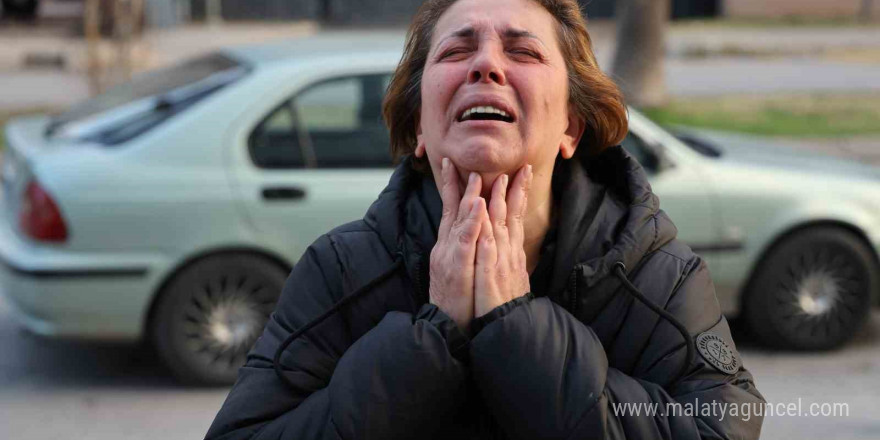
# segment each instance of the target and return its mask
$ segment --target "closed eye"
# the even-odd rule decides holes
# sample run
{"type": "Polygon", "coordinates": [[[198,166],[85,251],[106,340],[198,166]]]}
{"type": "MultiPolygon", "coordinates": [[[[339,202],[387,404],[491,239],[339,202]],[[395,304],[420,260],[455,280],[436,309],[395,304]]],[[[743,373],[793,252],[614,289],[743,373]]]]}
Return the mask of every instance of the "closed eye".
{"type": "Polygon", "coordinates": [[[524,49],[517,49],[509,51],[511,54],[526,56],[540,60],[543,58],[541,55],[533,51],[524,49]]]}
{"type": "Polygon", "coordinates": [[[458,49],[453,49],[442,53],[439,58],[440,60],[445,59],[451,56],[453,56],[463,54],[467,52],[465,49],[461,48],[456,48],[458,49]]]}

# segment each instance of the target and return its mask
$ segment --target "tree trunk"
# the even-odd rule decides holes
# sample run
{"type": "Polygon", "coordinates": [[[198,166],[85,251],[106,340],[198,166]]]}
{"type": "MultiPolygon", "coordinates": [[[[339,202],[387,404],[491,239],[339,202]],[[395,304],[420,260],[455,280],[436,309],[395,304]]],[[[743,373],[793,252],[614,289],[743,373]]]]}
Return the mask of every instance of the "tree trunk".
{"type": "Polygon", "coordinates": [[[629,104],[638,107],[652,107],[664,104],[667,99],[664,68],[665,44],[665,31],[671,12],[671,0],[619,0],[615,11],[617,26],[617,45],[612,70],[613,77],[624,93],[629,104]]]}
{"type": "Polygon", "coordinates": [[[206,22],[213,25],[221,24],[223,22],[222,9],[222,5],[221,0],[206,0],[205,7],[206,22]]]}
{"type": "Polygon", "coordinates": [[[83,25],[87,47],[87,72],[91,94],[96,95],[102,91],[101,64],[99,50],[101,36],[100,27],[101,15],[100,0],[86,0],[84,5],[83,16],[84,23],[83,25]]]}
{"type": "Polygon", "coordinates": [[[862,0],[859,15],[859,19],[864,22],[870,22],[873,17],[872,8],[873,10],[873,0],[862,0]]]}

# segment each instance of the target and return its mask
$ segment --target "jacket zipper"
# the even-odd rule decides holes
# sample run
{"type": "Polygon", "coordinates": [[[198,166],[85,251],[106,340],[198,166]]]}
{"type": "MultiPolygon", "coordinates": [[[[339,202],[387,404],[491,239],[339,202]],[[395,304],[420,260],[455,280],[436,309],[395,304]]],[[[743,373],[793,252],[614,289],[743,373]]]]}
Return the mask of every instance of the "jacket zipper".
{"type": "Polygon", "coordinates": [[[427,303],[429,299],[428,289],[423,285],[423,262],[424,258],[420,256],[415,268],[414,273],[414,280],[416,291],[418,292],[419,298],[422,304],[427,303]]]}

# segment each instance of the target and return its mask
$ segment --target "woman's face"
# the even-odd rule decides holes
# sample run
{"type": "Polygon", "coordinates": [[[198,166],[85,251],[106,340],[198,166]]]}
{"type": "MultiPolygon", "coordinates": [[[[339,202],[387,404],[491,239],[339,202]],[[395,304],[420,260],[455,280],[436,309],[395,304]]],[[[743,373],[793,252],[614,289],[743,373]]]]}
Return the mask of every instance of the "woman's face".
{"type": "Polygon", "coordinates": [[[557,40],[555,19],[541,5],[529,0],[459,0],[444,13],[436,24],[421,84],[422,99],[416,155],[427,154],[433,170],[439,170],[442,157],[448,157],[456,165],[464,182],[469,171],[477,171],[488,184],[502,173],[513,173],[525,164],[532,164],[536,178],[549,177],[557,154],[561,151],[564,157],[571,157],[582,132],[583,124],[569,114],[567,69],[557,40]]]}

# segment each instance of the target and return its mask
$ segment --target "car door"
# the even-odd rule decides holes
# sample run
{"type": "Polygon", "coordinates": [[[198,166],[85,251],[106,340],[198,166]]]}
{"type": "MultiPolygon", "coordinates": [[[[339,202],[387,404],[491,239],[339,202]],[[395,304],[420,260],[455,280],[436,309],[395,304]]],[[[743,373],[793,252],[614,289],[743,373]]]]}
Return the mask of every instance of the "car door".
{"type": "Polygon", "coordinates": [[[381,102],[389,78],[387,74],[363,74],[335,77],[308,85],[268,113],[248,136],[249,158],[260,172],[239,176],[238,183],[250,220],[260,240],[294,260],[319,236],[337,226],[363,217],[367,209],[386,185],[392,172],[388,133],[381,119],[381,102]]]}
{"type": "Polygon", "coordinates": [[[671,218],[678,230],[678,238],[703,257],[711,267],[718,264],[717,254],[714,248],[719,241],[719,230],[713,214],[710,184],[693,165],[671,158],[665,154],[661,144],[650,137],[650,133],[639,133],[631,130],[621,145],[642,164],[648,174],[653,191],[659,197],[661,209],[671,218]]]}

